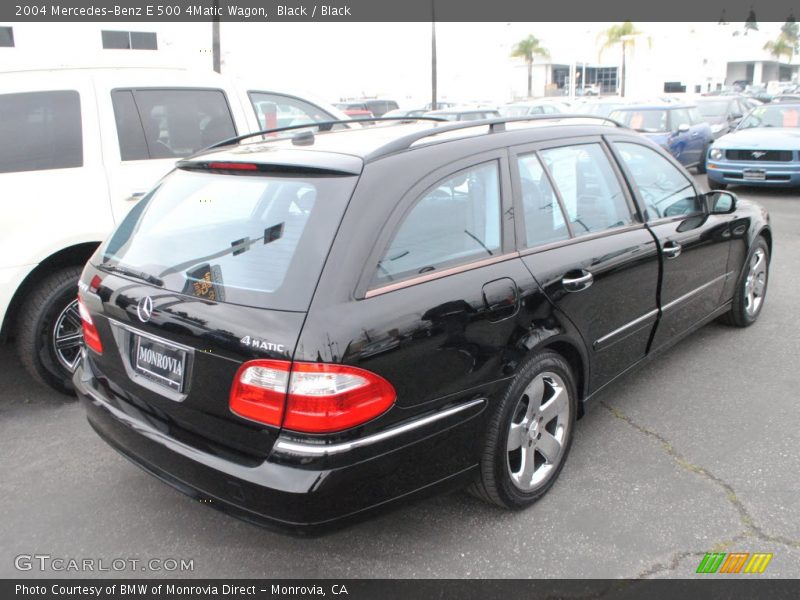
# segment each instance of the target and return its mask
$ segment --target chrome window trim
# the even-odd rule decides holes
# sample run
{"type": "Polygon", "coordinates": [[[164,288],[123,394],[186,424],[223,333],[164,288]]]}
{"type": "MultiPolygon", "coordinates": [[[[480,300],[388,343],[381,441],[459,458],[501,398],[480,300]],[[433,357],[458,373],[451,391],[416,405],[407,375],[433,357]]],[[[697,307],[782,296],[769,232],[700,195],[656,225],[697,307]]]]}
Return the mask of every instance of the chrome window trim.
{"type": "Polygon", "coordinates": [[[274,450],[286,452],[297,455],[317,457],[339,454],[386,440],[438,421],[478,405],[486,404],[486,398],[480,398],[458,405],[396,427],[352,441],[326,445],[292,441],[280,436],[274,446],[274,450]]]}
{"type": "Polygon", "coordinates": [[[509,253],[459,265],[438,271],[428,273],[393,283],[386,284],[379,287],[373,288],[367,291],[364,298],[367,299],[401,289],[417,285],[421,283],[480,268],[520,257],[518,251],[509,253]]]}

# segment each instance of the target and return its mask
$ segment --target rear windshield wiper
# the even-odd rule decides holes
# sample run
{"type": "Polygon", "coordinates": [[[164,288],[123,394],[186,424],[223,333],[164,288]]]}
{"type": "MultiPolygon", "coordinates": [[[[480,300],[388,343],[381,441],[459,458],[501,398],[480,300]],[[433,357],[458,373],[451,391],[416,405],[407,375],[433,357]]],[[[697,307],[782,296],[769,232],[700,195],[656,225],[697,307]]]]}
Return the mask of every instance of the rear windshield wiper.
{"type": "Polygon", "coordinates": [[[102,268],[108,271],[135,278],[160,287],[163,287],[163,280],[152,275],[139,271],[122,266],[116,265],[102,265],[102,268]]]}

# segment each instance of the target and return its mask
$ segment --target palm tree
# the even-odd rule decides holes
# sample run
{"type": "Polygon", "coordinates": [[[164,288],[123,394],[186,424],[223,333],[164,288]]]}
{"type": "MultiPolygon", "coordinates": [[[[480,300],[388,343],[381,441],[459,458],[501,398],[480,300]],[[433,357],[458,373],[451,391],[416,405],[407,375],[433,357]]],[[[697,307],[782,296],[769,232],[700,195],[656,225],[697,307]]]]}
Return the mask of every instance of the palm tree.
{"type": "Polygon", "coordinates": [[[629,20],[621,24],[615,24],[597,36],[605,39],[600,51],[600,56],[606,50],[618,44],[621,44],[622,54],[622,58],[620,76],[620,93],[623,98],[625,95],[625,75],[627,46],[634,46],[635,42],[634,37],[641,34],[629,20]]]}
{"type": "Polygon", "coordinates": [[[781,34],[775,41],[768,41],[764,46],[764,50],[769,51],[771,55],[780,60],[781,56],[786,56],[790,63],[794,53],[794,45],[781,34]]]}
{"type": "Polygon", "coordinates": [[[532,97],[532,68],[535,56],[546,58],[550,56],[549,51],[541,46],[540,42],[534,35],[530,35],[519,42],[512,48],[511,56],[515,58],[523,58],[527,66],[527,96],[532,97]]]}

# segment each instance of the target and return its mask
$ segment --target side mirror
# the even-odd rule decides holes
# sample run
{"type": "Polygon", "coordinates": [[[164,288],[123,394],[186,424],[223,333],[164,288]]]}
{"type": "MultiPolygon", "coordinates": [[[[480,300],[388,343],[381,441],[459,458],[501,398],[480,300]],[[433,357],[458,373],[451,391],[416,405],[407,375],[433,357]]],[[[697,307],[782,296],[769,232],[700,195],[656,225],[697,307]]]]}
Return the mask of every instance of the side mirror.
{"type": "Polygon", "coordinates": [[[685,133],[689,131],[690,127],[687,123],[682,123],[678,125],[677,131],[680,133],[685,133]]]}
{"type": "Polygon", "coordinates": [[[707,205],[711,214],[728,214],[732,213],[736,210],[737,198],[733,193],[725,191],[716,190],[707,193],[706,196],[707,205]]]}
{"type": "Polygon", "coordinates": [[[735,121],[743,118],[743,114],[739,113],[732,113],[729,117],[729,121],[735,121]]]}

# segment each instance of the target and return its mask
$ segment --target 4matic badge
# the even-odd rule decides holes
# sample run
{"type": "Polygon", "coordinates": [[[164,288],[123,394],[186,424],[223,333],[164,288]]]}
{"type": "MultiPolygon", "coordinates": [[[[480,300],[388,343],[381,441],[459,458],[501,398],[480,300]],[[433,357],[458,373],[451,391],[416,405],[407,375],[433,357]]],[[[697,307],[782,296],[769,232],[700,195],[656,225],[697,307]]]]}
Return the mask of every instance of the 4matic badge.
{"type": "Polygon", "coordinates": [[[240,343],[248,347],[266,351],[285,352],[285,345],[272,343],[265,340],[247,335],[240,339],[240,343]]]}

